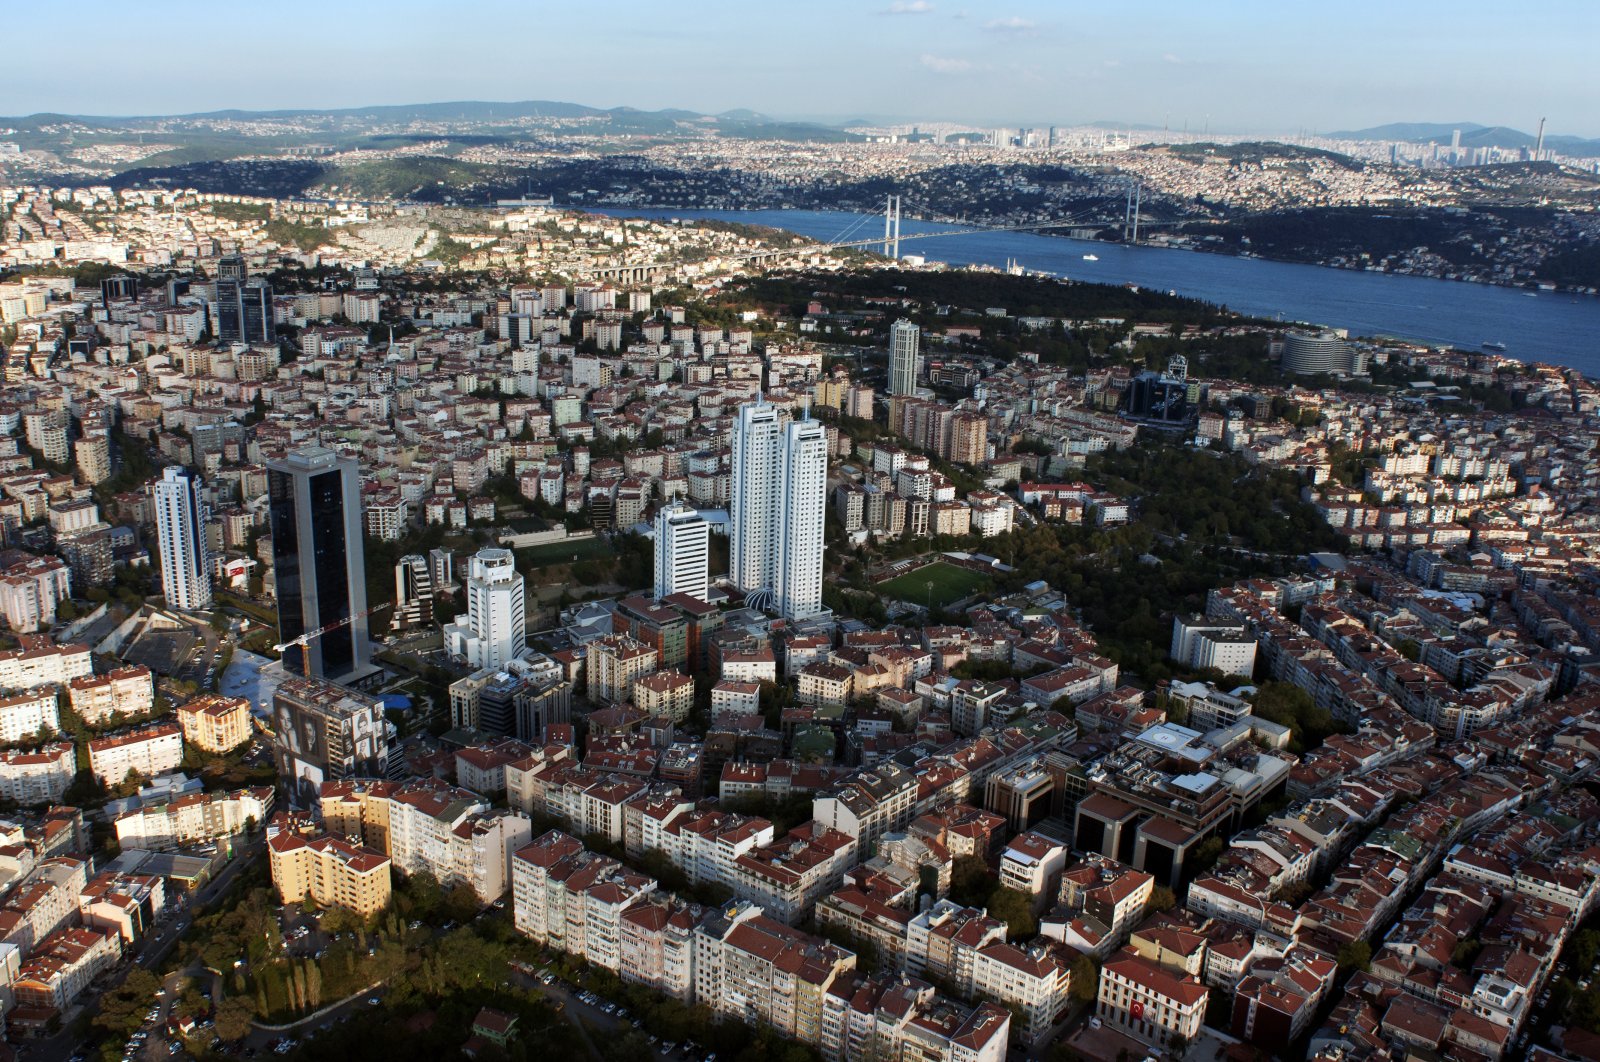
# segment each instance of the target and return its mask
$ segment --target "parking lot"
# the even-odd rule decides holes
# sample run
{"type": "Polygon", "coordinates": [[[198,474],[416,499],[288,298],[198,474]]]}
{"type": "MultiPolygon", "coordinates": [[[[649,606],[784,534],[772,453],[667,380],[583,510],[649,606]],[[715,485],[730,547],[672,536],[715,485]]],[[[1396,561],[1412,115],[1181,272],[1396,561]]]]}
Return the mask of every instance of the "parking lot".
{"type": "MultiPolygon", "coordinates": [[[[565,1006],[569,1017],[575,1017],[602,1033],[619,1033],[629,1028],[643,1032],[643,1022],[625,1008],[580,986],[569,983],[547,968],[523,965],[518,967],[513,980],[522,987],[541,992],[548,998],[565,1006]]],[[[646,1033],[646,1040],[661,1060],[675,1059],[684,1062],[716,1062],[717,1056],[694,1042],[664,1042],[657,1036],[646,1033]]]]}
{"type": "Polygon", "coordinates": [[[200,638],[193,632],[181,629],[148,630],[124,651],[123,660],[130,664],[143,664],[156,674],[195,680],[195,676],[182,673],[193,661],[195,647],[200,638]]]}

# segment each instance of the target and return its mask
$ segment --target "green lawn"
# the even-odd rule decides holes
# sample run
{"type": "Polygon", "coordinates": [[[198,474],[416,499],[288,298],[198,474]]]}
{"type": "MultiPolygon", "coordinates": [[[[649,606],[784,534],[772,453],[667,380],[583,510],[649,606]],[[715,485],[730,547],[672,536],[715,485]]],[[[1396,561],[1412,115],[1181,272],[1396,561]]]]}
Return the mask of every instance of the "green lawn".
{"type": "Polygon", "coordinates": [[[932,582],[931,603],[934,608],[942,608],[984,589],[989,583],[988,575],[944,562],[937,563],[877,585],[876,590],[882,595],[920,605],[927,605],[931,601],[928,583],[932,582]]]}
{"type": "Polygon", "coordinates": [[[594,538],[544,544],[514,551],[519,563],[534,566],[554,565],[611,556],[613,552],[608,539],[600,536],[594,538]]]}

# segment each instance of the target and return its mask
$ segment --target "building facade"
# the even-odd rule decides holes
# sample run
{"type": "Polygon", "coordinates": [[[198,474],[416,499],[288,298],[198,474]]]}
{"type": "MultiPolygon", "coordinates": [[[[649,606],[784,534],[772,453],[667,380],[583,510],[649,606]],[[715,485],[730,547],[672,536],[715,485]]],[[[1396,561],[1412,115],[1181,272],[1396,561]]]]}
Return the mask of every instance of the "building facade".
{"type": "Polygon", "coordinates": [[[709,526],[693,507],[681,502],[675,502],[660,509],[655,520],[655,575],[654,596],[657,601],[674,594],[683,593],[702,601],[707,599],[709,580],[709,526]]]}
{"type": "Polygon", "coordinates": [[[163,593],[169,608],[190,611],[209,608],[211,603],[211,579],[205,528],[209,513],[202,497],[203,482],[199,476],[180,466],[169,466],[152,488],[157,530],[163,593]]]}
{"type": "Polygon", "coordinates": [[[339,681],[355,681],[371,672],[366,604],[359,471],[355,460],[321,447],[305,447],[267,464],[270,518],[280,637],[285,641],[343,622],[305,645],[286,648],[282,659],[288,672],[339,681]]]}

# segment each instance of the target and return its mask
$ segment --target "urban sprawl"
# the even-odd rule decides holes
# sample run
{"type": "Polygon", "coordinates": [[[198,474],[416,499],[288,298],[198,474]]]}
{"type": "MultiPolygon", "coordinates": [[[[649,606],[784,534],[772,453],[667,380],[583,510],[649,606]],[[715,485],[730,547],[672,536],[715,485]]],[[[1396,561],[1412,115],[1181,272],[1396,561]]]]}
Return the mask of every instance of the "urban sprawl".
{"type": "Polygon", "coordinates": [[[613,1061],[778,1050],[798,1060],[1076,1058],[1600,1058],[1600,803],[1592,784],[1600,759],[1600,387],[1571,369],[1235,318],[1176,297],[829,250],[774,231],[609,218],[527,203],[491,210],[28,185],[0,190],[0,530],[0,995],[7,1037],[29,1057],[137,1059],[310,1051],[351,1029],[516,1059],[557,1044],[613,1061]]]}

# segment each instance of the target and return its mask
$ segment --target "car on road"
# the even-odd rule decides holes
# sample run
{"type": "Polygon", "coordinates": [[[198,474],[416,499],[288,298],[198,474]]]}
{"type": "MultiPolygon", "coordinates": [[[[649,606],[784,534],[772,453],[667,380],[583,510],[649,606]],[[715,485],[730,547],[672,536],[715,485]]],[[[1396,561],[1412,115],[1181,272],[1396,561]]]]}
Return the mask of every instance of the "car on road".
{"type": "Polygon", "coordinates": [[[374,996],[367,999],[367,1004],[370,1006],[377,1006],[381,1005],[382,1001],[380,997],[374,996]]]}

